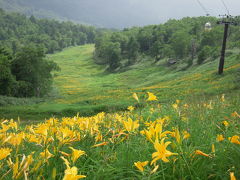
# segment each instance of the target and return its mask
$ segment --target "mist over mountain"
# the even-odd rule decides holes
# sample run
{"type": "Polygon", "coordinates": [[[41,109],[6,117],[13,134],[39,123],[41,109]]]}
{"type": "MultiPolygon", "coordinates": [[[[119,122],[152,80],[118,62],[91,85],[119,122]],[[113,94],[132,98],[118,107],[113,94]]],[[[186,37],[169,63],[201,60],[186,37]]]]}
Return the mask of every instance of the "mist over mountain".
{"type": "MultiPolygon", "coordinates": [[[[114,28],[121,28],[135,26],[141,26],[151,24],[159,24],[171,18],[176,18],[178,19],[187,16],[204,16],[205,12],[200,7],[196,0],[183,0],[179,1],[173,0],[101,0],[0,0],[0,7],[6,10],[16,11],[21,12],[27,15],[34,15],[41,18],[51,18],[59,20],[69,20],[80,23],[89,24],[101,27],[114,28]]],[[[216,16],[220,14],[225,14],[226,10],[220,0],[200,0],[204,5],[211,15],[216,16]]],[[[237,15],[240,4],[240,0],[226,0],[226,4],[233,15],[237,15]]]]}

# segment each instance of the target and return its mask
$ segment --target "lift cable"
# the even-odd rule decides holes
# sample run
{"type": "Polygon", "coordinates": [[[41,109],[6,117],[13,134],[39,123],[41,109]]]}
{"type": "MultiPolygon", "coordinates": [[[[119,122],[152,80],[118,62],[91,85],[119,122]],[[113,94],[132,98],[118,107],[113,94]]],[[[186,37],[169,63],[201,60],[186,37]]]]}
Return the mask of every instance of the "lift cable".
{"type": "Polygon", "coordinates": [[[201,0],[197,0],[198,3],[203,10],[206,14],[208,17],[210,15],[208,11],[205,7],[200,1],[201,0]]]}
{"type": "Polygon", "coordinates": [[[222,3],[226,10],[228,15],[230,15],[229,10],[225,2],[223,1],[225,0],[221,0],[222,3]]]}

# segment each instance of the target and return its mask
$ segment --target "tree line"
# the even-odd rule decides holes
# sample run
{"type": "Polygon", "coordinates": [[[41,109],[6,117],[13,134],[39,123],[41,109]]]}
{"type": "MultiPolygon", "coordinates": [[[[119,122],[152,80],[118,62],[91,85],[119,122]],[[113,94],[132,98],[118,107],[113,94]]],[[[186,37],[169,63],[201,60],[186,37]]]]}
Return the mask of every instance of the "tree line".
{"type": "Polygon", "coordinates": [[[0,45],[11,50],[14,54],[22,47],[30,43],[35,43],[42,47],[46,53],[52,53],[55,51],[59,51],[66,47],[78,45],[82,45],[88,43],[94,43],[95,38],[96,34],[96,30],[94,27],[90,26],[75,24],[71,22],[61,22],[54,20],[42,19],[38,19],[33,16],[29,17],[18,13],[8,13],[1,9],[0,10],[0,45]]]}
{"type": "MultiPolygon", "coordinates": [[[[164,24],[156,25],[152,25],[144,27],[135,27],[116,32],[106,32],[97,37],[95,41],[95,59],[96,63],[105,64],[108,66],[108,70],[115,71],[120,68],[134,64],[143,56],[150,56],[155,59],[156,62],[162,59],[172,59],[175,61],[186,61],[190,67],[196,58],[199,65],[209,58],[214,59],[219,56],[223,33],[223,26],[217,24],[217,18],[211,17],[196,17],[192,18],[188,17],[180,20],[170,20],[164,24]],[[205,23],[209,22],[213,25],[211,29],[205,29],[205,23]]],[[[240,47],[240,40],[239,27],[232,27],[228,47],[232,48],[237,46],[240,47]]]]}

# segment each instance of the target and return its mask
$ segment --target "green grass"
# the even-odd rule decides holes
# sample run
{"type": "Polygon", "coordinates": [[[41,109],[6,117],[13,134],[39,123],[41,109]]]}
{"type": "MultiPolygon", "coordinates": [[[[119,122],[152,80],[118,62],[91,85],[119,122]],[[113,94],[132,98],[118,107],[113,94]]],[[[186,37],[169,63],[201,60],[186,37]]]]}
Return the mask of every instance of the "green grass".
{"type": "Polygon", "coordinates": [[[180,70],[186,64],[177,64],[167,68],[165,60],[160,61],[159,65],[153,65],[153,59],[144,56],[143,61],[132,66],[125,71],[111,74],[105,71],[105,66],[101,66],[94,63],[93,57],[94,45],[86,45],[84,46],[74,47],[68,48],[61,52],[48,56],[48,58],[58,63],[61,68],[60,72],[55,73],[53,97],[46,99],[42,99],[46,102],[18,104],[18,103],[4,107],[0,107],[0,118],[19,118],[24,120],[35,121],[54,116],[58,117],[67,116],[72,116],[79,112],[82,115],[86,116],[95,114],[102,111],[111,112],[126,109],[127,106],[133,103],[133,99],[131,96],[133,92],[138,92],[140,96],[144,96],[145,92],[150,91],[158,95],[160,103],[164,103],[178,99],[188,99],[191,101],[197,98],[206,98],[224,93],[235,95],[239,90],[237,75],[237,71],[240,67],[239,59],[236,52],[227,57],[225,67],[224,75],[217,75],[218,60],[210,61],[200,66],[195,65],[184,71],[180,70]]]}

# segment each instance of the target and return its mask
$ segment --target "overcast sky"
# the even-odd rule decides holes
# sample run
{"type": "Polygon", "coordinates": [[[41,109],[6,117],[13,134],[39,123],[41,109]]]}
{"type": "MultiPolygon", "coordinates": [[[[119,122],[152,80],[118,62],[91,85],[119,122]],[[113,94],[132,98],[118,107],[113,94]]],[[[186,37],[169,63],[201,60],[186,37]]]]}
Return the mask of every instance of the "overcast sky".
{"type": "MultiPolygon", "coordinates": [[[[130,5],[136,18],[138,17],[138,16],[135,15],[142,13],[147,17],[149,17],[149,23],[158,21],[162,22],[168,20],[166,19],[175,18],[180,18],[188,16],[202,16],[207,15],[198,3],[197,0],[125,0],[130,2],[130,5]]],[[[211,16],[217,16],[220,14],[226,14],[227,12],[221,0],[199,0],[205,7],[211,16]]],[[[230,14],[235,15],[240,15],[240,0],[224,0],[224,1],[230,12],[230,14]]],[[[140,18],[143,15],[139,15],[140,18]]]]}
{"type": "MultiPolygon", "coordinates": [[[[179,19],[183,17],[190,16],[205,16],[206,14],[199,4],[197,0],[75,0],[78,1],[86,1],[91,5],[88,7],[95,6],[94,11],[100,17],[104,19],[103,25],[109,27],[115,27],[119,28],[135,26],[140,26],[152,24],[157,24],[166,22],[169,19],[179,19]]],[[[202,4],[207,10],[211,16],[217,16],[221,14],[226,14],[227,12],[222,2],[224,1],[229,10],[231,15],[240,15],[240,0],[199,0],[202,4]]],[[[94,17],[97,21],[99,19],[94,17]]]]}

